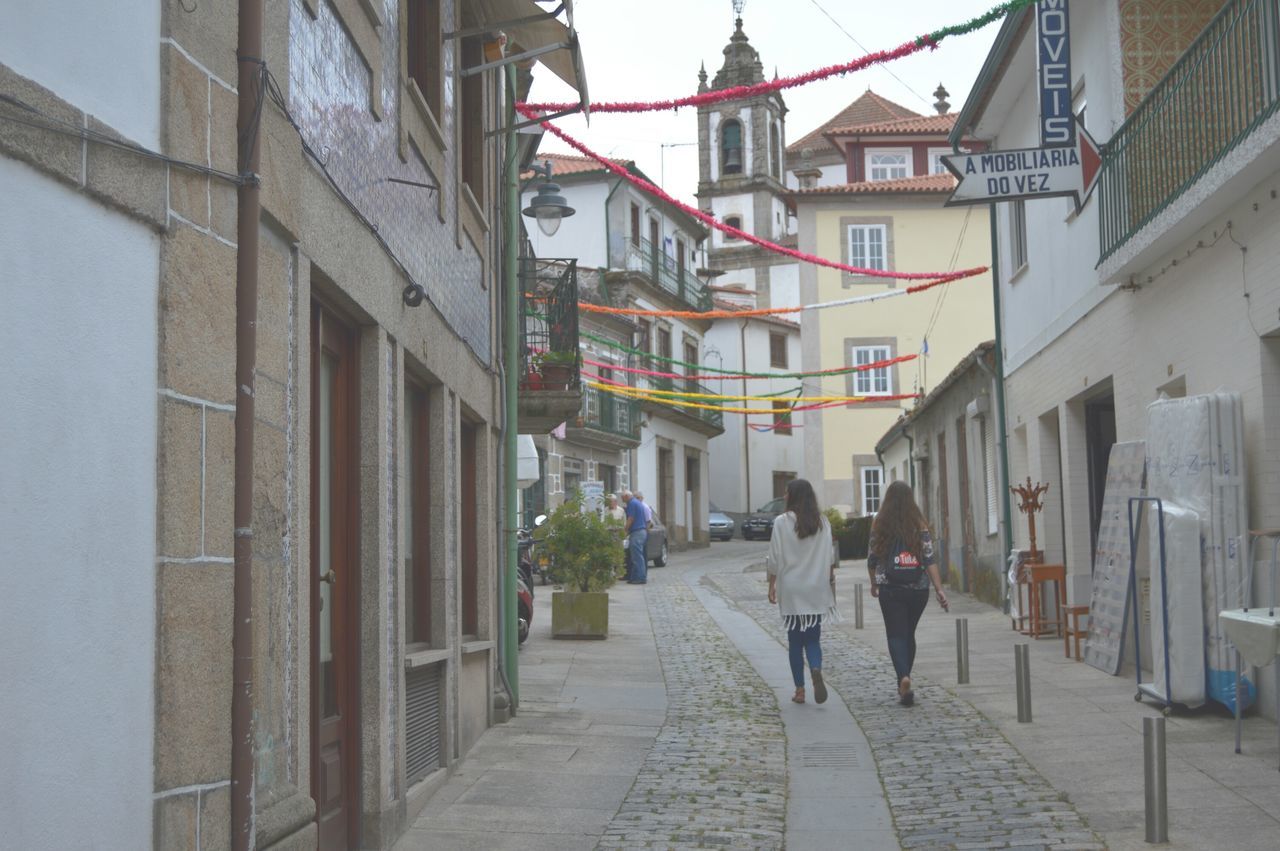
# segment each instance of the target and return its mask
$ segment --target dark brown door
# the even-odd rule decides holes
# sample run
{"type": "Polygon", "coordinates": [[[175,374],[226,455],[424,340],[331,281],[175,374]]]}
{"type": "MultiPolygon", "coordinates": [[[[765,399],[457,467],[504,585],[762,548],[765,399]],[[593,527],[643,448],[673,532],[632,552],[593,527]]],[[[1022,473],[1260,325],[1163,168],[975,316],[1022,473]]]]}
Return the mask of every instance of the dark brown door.
{"type": "Polygon", "coordinates": [[[311,351],[311,588],[311,790],[317,809],[319,850],[358,848],[359,804],[358,793],[358,611],[358,503],[356,346],[355,332],[313,304],[311,351]]]}
{"type": "Polygon", "coordinates": [[[960,570],[963,590],[967,592],[970,588],[974,566],[973,555],[976,551],[968,461],[966,425],[965,418],[961,417],[956,419],[956,443],[955,450],[957,457],[959,484],[961,536],[961,561],[960,570]]]}
{"type": "Polygon", "coordinates": [[[939,432],[937,440],[938,454],[937,461],[938,499],[940,516],[939,527],[936,531],[937,539],[935,543],[937,550],[935,554],[939,564],[945,567],[947,563],[946,547],[950,540],[948,480],[949,476],[945,432],[939,432]]]}
{"type": "Polygon", "coordinates": [[[677,515],[675,509],[675,497],[674,462],[673,453],[671,449],[659,448],[658,453],[658,472],[659,484],[658,505],[650,507],[660,515],[668,525],[674,524],[677,515]]]}

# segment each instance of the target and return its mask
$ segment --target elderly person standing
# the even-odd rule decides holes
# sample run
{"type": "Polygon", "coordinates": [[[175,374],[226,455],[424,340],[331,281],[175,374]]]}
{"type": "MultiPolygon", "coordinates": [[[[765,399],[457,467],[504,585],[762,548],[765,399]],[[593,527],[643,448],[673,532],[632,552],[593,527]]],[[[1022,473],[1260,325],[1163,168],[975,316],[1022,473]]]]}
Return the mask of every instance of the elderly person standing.
{"type": "Polygon", "coordinates": [[[623,491],[623,499],[625,510],[624,529],[627,535],[628,572],[625,580],[630,584],[645,584],[647,580],[647,563],[645,553],[648,535],[647,528],[647,513],[643,502],[628,491],[623,491]]]}
{"type": "Polygon", "coordinates": [[[620,523],[625,523],[625,511],[619,504],[618,495],[610,493],[607,498],[607,504],[605,512],[605,517],[620,523]]]}

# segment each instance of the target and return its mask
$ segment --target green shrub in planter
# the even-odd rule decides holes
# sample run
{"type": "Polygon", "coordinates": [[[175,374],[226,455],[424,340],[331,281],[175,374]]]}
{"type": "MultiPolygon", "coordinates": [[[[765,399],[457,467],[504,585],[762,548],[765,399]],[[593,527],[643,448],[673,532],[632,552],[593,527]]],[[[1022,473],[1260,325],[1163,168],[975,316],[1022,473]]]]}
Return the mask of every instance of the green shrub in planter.
{"type": "Polygon", "coordinates": [[[618,521],[602,518],[594,512],[584,511],[580,494],[576,493],[549,515],[545,536],[540,544],[550,557],[554,580],[565,585],[567,590],[582,592],[604,591],[613,585],[622,566],[624,556],[622,526],[618,521]]]}

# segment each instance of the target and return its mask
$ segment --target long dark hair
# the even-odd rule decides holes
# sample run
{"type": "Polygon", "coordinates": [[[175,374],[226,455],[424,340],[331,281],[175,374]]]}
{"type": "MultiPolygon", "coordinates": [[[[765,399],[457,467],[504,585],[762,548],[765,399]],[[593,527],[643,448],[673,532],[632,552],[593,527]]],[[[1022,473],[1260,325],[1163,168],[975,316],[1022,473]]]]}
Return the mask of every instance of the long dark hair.
{"type": "Polygon", "coordinates": [[[803,539],[818,532],[822,525],[822,516],[819,510],[815,492],[810,483],[804,479],[793,479],[788,483],[786,493],[786,508],[795,515],[797,536],[803,539]]]}
{"type": "Polygon", "coordinates": [[[882,559],[890,556],[889,549],[897,544],[908,550],[919,560],[923,559],[921,533],[928,530],[926,519],[916,503],[911,488],[902,480],[893,481],[886,489],[881,504],[872,524],[870,547],[872,554],[882,559]]]}

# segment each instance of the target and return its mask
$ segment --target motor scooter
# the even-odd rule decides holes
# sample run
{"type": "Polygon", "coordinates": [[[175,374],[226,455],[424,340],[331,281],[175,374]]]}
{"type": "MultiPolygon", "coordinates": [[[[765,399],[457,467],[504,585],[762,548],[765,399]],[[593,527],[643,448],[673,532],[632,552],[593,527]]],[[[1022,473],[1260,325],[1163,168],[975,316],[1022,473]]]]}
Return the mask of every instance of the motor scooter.
{"type": "Polygon", "coordinates": [[[518,560],[517,558],[518,575],[528,589],[531,596],[533,592],[533,574],[535,570],[533,553],[534,549],[534,541],[531,534],[528,530],[522,528],[517,530],[518,560]]]}
{"type": "Polygon", "coordinates": [[[522,577],[517,577],[518,625],[518,644],[522,645],[528,640],[533,614],[533,602],[532,587],[525,582],[522,577]]]}

